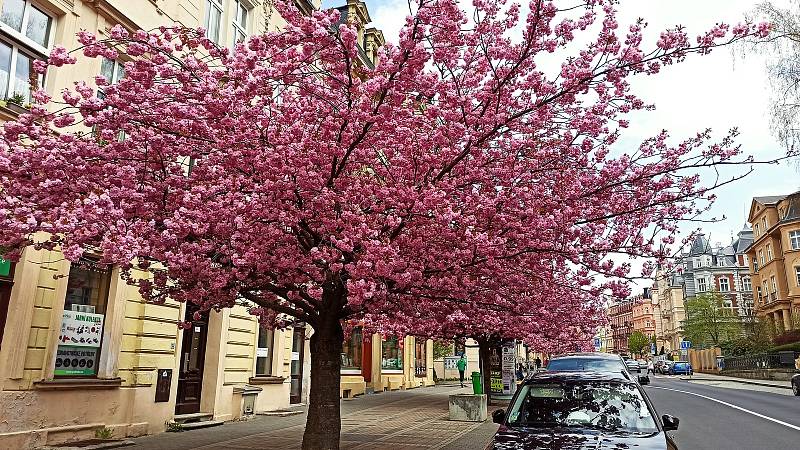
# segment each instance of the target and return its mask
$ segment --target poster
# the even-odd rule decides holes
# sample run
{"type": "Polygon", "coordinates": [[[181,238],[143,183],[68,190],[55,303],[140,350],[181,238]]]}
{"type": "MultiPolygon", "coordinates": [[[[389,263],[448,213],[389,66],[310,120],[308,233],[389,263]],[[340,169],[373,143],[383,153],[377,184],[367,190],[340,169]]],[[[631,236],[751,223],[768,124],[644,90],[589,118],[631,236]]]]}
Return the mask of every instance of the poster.
{"type": "Polygon", "coordinates": [[[501,347],[495,346],[490,349],[490,392],[493,395],[502,395],[503,393],[502,364],[501,366],[501,347]]]}
{"type": "Polygon", "coordinates": [[[74,346],[68,346],[60,345],[57,350],[54,374],[58,376],[90,376],[96,373],[98,350],[97,348],[93,348],[74,346]]]}
{"type": "Polygon", "coordinates": [[[502,378],[502,395],[511,395],[514,393],[516,386],[516,376],[515,372],[516,354],[514,341],[506,341],[502,347],[502,360],[501,364],[502,378]]]}
{"type": "Polygon", "coordinates": [[[86,347],[99,348],[101,343],[103,323],[104,315],[98,314],[64,310],[63,314],[61,330],[59,338],[59,345],[78,347],[86,347]]]}

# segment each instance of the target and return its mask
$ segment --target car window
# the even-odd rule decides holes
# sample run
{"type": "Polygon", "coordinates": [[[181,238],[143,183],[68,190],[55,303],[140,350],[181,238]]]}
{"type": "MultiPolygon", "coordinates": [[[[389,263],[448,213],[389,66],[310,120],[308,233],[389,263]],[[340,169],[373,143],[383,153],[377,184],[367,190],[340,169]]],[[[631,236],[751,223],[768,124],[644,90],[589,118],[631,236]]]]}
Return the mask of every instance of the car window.
{"type": "Polygon", "coordinates": [[[634,383],[596,382],[561,384],[535,384],[522,386],[520,391],[509,411],[508,426],[543,428],[570,428],[597,429],[609,432],[650,434],[658,431],[656,423],[647,405],[634,383]]]}
{"type": "Polygon", "coordinates": [[[618,372],[624,368],[619,361],[609,359],[595,358],[560,358],[551,360],[546,367],[548,371],[555,371],[559,372],[570,371],[586,371],[609,372],[618,372]]]}

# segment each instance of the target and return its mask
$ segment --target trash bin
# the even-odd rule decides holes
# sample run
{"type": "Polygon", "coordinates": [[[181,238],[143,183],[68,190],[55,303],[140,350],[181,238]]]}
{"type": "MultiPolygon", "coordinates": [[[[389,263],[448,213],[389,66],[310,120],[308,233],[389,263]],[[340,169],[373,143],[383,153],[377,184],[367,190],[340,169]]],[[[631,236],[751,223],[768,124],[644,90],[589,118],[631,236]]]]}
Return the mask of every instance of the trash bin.
{"type": "Polygon", "coordinates": [[[472,377],[473,393],[477,395],[483,394],[483,392],[481,380],[481,373],[479,372],[472,372],[472,377]]]}

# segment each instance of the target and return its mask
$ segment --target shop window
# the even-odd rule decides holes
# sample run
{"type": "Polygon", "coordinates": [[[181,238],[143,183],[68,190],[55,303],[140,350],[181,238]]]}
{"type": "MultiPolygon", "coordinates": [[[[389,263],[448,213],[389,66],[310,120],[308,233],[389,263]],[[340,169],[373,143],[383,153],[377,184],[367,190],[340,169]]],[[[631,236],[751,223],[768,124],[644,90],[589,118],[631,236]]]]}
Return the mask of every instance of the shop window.
{"type": "Polygon", "coordinates": [[[13,262],[0,258],[0,348],[2,348],[2,344],[4,332],[9,306],[15,266],[13,262]]]}
{"type": "Polygon", "coordinates": [[[415,341],[415,373],[417,377],[425,377],[427,374],[427,352],[426,339],[422,338],[417,338],[415,341]]]}
{"type": "Polygon", "coordinates": [[[274,340],[274,331],[271,329],[259,328],[256,352],[256,359],[255,376],[267,376],[272,375],[272,360],[274,340]]]}
{"type": "Polygon", "coordinates": [[[93,258],[85,257],[71,265],[69,275],[54,372],[55,376],[96,376],[102,344],[103,329],[112,274],[111,267],[93,258]]]}
{"type": "Polygon", "coordinates": [[[402,350],[400,348],[398,337],[390,337],[382,341],[382,355],[381,368],[384,370],[402,370],[403,366],[402,350]]]}
{"type": "Polygon", "coordinates": [[[350,337],[344,341],[341,356],[341,370],[360,370],[362,367],[362,330],[359,326],[352,330],[350,337]]]}

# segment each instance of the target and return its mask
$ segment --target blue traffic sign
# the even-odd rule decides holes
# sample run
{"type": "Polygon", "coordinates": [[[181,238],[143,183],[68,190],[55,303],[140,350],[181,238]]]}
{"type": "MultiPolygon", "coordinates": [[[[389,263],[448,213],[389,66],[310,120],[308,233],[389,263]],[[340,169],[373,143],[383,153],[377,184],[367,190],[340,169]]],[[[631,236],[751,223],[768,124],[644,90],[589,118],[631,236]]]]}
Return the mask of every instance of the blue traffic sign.
{"type": "Polygon", "coordinates": [[[680,342],[680,348],[683,350],[691,348],[691,341],[688,341],[684,340],[680,342]]]}
{"type": "Polygon", "coordinates": [[[599,349],[600,347],[601,349],[601,342],[600,338],[594,338],[594,347],[599,349]]]}
{"type": "Polygon", "coordinates": [[[656,345],[655,343],[651,343],[650,348],[652,354],[655,355],[657,352],[656,345]]]}

